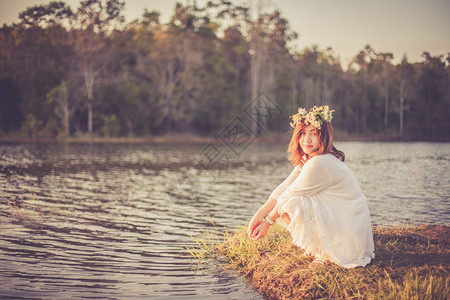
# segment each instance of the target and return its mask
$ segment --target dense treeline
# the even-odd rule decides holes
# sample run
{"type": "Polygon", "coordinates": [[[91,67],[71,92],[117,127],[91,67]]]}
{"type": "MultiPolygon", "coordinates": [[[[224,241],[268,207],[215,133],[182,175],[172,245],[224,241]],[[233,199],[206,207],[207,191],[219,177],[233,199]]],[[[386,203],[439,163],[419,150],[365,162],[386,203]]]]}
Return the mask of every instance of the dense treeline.
{"type": "Polygon", "coordinates": [[[329,104],[336,110],[334,124],[340,131],[356,135],[392,135],[420,139],[449,139],[450,117],[450,55],[434,57],[424,51],[422,62],[410,63],[405,56],[400,64],[393,64],[393,54],[377,52],[368,45],[356,55],[345,71],[332,50],[314,47],[295,52],[290,45],[297,37],[278,11],[250,9],[224,0],[210,1],[203,7],[178,3],[168,24],[160,23],[158,11],[145,11],[141,18],[126,24],[122,15],[125,3],[118,0],[83,0],[75,11],[61,1],[28,8],[19,15],[19,24],[3,25],[0,31],[0,136],[47,137],[80,136],[89,133],[99,136],[145,136],[179,132],[212,135],[224,128],[253,100],[262,95],[271,100],[283,113],[282,117],[273,119],[265,125],[269,130],[286,132],[289,123],[288,116],[296,112],[296,107],[329,104]]]}

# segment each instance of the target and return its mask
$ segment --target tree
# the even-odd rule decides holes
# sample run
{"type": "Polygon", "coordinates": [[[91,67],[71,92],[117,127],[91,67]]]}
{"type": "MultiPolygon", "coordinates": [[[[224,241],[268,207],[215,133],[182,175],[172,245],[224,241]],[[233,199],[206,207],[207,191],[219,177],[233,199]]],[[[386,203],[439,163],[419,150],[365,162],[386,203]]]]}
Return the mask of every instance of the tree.
{"type": "MultiPolygon", "coordinates": [[[[248,19],[248,23],[250,44],[249,54],[251,55],[250,68],[250,88],[252,101],[256,99],[262,94],[266,95],[271,99],[275,98],[276,67],[277,59],[290,54],[286,44],[298,36],[290,30],[288,21],[281,17],[280,11],[262,13],[262,1],[258,0],[257,3],[256,13],[251,11],[248,19]],[[250,16],[255,13],[255,20],[250,16]]],[[[255,116],[252,120],[252,131],[258,134],[260,125],[266,130],[267,127],[265,115],[268,113],[264,111],[265,106],[254,105],[252,114],[255,116]]]]}
{"type": "Polygon", "coordinates": [[[383,122],[385,132],[387,129],[388,124],[389,108],[389,94],[390,88],[393,72],[393,68],[392,64],[393,54],[391,53],[375,53],[375,58],[371,62],[373,71],[376,75],[379,87],[381,91],[384,98],[384,122],[383,122]]]}
{"type": "Polygon", "coordinates": [[[0,130],[6,133],[6,132],[19,129],[23,121],[24,117],[20,108],[22,100],[18,90],[11,78],[0,79],[0,130]]]}
{"type": "Polygon", "coordinates": [[[73,13],[70,7],[63,2],[59,1],[53,1],[46,5],[38,5],[27,8],[27,9],[19,14],[19,19],[21,19],[21,23],[27,25],[31,27],[37,27],[46,28],[51,25],[57,24],[58,25],[62,25],[63,21],[73,16],[73,13]]]}
{"type": "Polygon", "coordinates": [[[68,51],[63,41],[67,40],[66,30],[63,26],[72,13],[69,7],[62,2],[52,2],[47,5],[34,6],[27,9],[19,15],[20,23],[9,28],[10,38],[7,45],[7,55],[10,61],[1,65],[13,65],[14,69],[8,73],[14,79],[14,83],[20,88],[20,97],[25,99],[21,108],[23,114],[26,118],[24,128],[31,137],[40,134],[45,135],[50,127],[50,120],[45,103],[46,94],[53,86],[58,85],[59,78],[64,76],[66,65],[63,58],[68,51]]]}
{"type": "Polygon", "coordinates": [[[414,107],[414,117],[416,121],[416,132],[426,138],[448,138],[449,132],[448,132],[450,116],[450,106],[449,99],[445,97],[449,83],[448,74],[445,69],[445,63],[442,56],[438,56],[432,57],[427,51],[422,54],[424,61],[418,65],[418,72],[417,101],[414,107]]]}
{"type": "Polygon", "coordinates": [[[62,122],[65,136],[70,136],[70,114],[71,112],[69,106],[69,95],[67,83],[65,80],[62,80],[61,85],[54,88],[47,94],[47,100],[51,103],[55,103],[55,113],[62,122]]]}
{"type": "Polygon", "coordinates": [[[382,119],[379,118],[380,108],[378,104],[379,100],[378,94],[379,90],[375,77],[377,64],[373,64],[376,59],[376,52],[370,45],[366,45],[366,47],[357,54],[349,66],[349,72],[353,74],[353,78],[354,94],[352,95],[354,99],[351,104],[355,123],[354,128],[360,133],[374,132],[379,131],[378,124],[382,124],[382,119]]]}
{"type": "Polygon", "coordinates": [[[434,57],[425,52],[421,62],[412,64],[404,58],[400,64],[394,65],[392,54],[379,52],[366,45],[354,58],[347,71],[343,71],[331,48],[320,49],[318,45],[298,51],[289,45],[297,37],[278,11],[262,6],[263,0],[254,0],[255,8],[225,0],[212,0],[199,7],[196,0],[176,5],[171,20],[166,24],[160,23],[158,11],[145,11],[141,17],[124,26],[122,14],[124,3],[118,0],[84,0],[74,13],[65,3],[56,1],[28,8],[20,14],[20,23],[0,28],[0,131],[5,134],[25,133],[30,137],[51,137],[89,132],[105,136],[129,136],[178,132],[192,132],[209,135],[220,131],[244,110],[253,117],[248,124],[256,135],[268,130],[286,131],[287,116],[268,122],[265,99],[273,100],[286,112],[295,112],[298,106],[329,104],[336,110],[335,127],[351,134],[370,135],[385,134],[395,126],[402,135],[417,138],[448,139],[450,100],[450,55],[434,57]],[[248,106],[249,100],[257,100],[252,106],[248,106]]]}
{"type": "Polygon", "coordinates": [[[75,14],[74,26],[71,31],[74,42],[74,47],[80,72],[84,80],[84,84],[86,91],[86,102],[88,114],[87,121],[87,128],[89,133],[93,132],[93,109],[94,101],[95,81],[110,61],[111,57],[107,46],[106,39],[108,35],[112,30],[114,26],[123,22],[125,18],[121,15],[125,3],[118,0],[85,0],[80,2],[80,6],[75,14]]]}
{"type": "Polygon", "coordinates": [[[414,69],[412,65],[408,63],[406,55],[402,59],[401,63],[396,66],[398,85],[399,83],[399,132],[402,136],[404,132],[404,118],[405,102],[411,92],[414,74],[414,69]]]}

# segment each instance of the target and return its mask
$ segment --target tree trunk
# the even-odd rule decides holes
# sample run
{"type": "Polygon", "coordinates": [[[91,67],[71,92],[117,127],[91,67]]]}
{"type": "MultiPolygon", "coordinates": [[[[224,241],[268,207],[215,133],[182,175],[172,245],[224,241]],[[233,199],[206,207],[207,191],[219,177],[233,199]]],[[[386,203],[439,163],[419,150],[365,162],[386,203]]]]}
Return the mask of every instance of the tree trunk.
{"type": "Polygon", "coordinates": [[[384,122],[384,130],[386,131],[388,123],[388,119],[389,103],[389,88],[386,84],[384,93],[385,99],[385,105],[384,122]]]}
{"type": "Polygon", "coordinates": [[[91,133],[93,132],[93,123],[92,119],[93,109],[92,105],[93,106],[91,101],[89,101],[87,105],[88,107],[88,132],[91,133]]]}
{"type": "Polygon", "coordinates": [[[323,73],[322,88],[322,105],[327,104],[329,105],[328,98],[328,85],[327,71],[325,66],[321,69],[323,69],[323,73]]]}
{"type": "Polygon", "coordinates": [[[258,104],[260,115],[259,125],[261,130],[265,132],[268,128],[269,116],[269,109],[267,106],[268,102],[261,102],[268,100],[261,97],[268,97],[268,99],[273,99],[274,97],[273,91],[273,87],[275,83],[275,65],[273,59],[271,55],[267,55],[265,61],[264,59],[265,65],[264,72],[262,72],[263,76],[261,83],[261,91],[264,92],[264,95],[260,95],[260,99],[258,99],[258,104]]]}
{"type": "Polygon", "coordinates": [[[400,85],[400,97],[399,101],[400,107],[399,116],[400,122],[399,127],[400,135],[403,135],[403,113],[404,109],[405,91],[405,81],[406,80],[402,79],[400,85]]]}
{"type": "MultiPolygon", "coordinates": [[[[259,27],[257,30],[256,37],[253,37],[252,42],[252,50],[253,52],[251,56],[251,101],[254,101],[260,93],[261,81],[261,60],[262,51],[259,39],[259,27]]],[[[256,118],[257,116],[257,109],[258,109],[257,105],[253,105],[252,110],[252,114],[255,118],[252,118],[252,129],[254,133],[257,133],[258,126],[256,118]]]]}
{"type": "Polygon", "coordinates": [[[66,136],[69,136],[70,134],[70,127],[69,116],[68,97],[68,93],[67,84],[65,80],[63,80],[62,83],[62,104],[61,102],[63,117],[63,124],[66,136]]]}
{"type": "Polygon", "coordinates": [[[128,128],[128,135],[130,136],[134,136],[133,123],[128,116],[126,119],[126,124],[128,128]]]}
{"type": "Polygon", "coordinates": [[[87,95],[88,121],[88,132],[91,133],[93,132],[93,99],[94,79],[93,72],[90,66],[89,65],[85,65],[84,71],[85,83],[87,95]]]}
{"type": "Polygon", "coordinates": [[[314,102],[315,91],[316,91],[315,85],[313,81],[314,80],[309,77],[302,77],[301,80],[301,86],[305,101],[305,108],[310,108],[314,102]]]}
{"type": "Polygon", "coordinates": [[[296,112],[298,107],[297,99],[297,95],[298,91],[297,90],[297,85],[295,77],[292,81],[291,85],[292,95],[292,103],[293,111],[296,112]]]}
{"type": "MultiPolygon", "coordinates": [[[[256,15],[254,15],[255,21],[252,22],[254,32],[251,33],[250,49],[251,53],[250,69],[251,83],[251,101],[254,101],[261,93],[261,75],[263,58],[264,54],[263,43],[261,37],[261,28],[260,19],[262,4],[260,0],[257,0],[256,9],[256,15]]],[[[254,116],[251,121],[252,123],[251,127],[254,133],[258,135],[258,105],[252,105],[252,115],[254,116]]],[[[250,4],[251,10],[255,9],[252,4],[250,4]]],[[[253,14],[253,11],[250,13],[253,14]]]]}

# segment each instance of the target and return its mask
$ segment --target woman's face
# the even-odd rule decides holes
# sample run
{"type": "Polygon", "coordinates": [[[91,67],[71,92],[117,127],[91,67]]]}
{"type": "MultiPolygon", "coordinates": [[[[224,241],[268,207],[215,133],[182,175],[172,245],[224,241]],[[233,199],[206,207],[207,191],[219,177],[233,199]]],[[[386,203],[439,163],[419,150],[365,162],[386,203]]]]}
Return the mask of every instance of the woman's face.
{"type": "Polygon", "coordinates": [[[310,126],[305,127],[303,131],[300,133],[299,144],[302,149],[304,153],[309,155],[315,152],[319,149],[320,143],[320,139],[317,130],[313,126],[309,125],[310,126]]]}

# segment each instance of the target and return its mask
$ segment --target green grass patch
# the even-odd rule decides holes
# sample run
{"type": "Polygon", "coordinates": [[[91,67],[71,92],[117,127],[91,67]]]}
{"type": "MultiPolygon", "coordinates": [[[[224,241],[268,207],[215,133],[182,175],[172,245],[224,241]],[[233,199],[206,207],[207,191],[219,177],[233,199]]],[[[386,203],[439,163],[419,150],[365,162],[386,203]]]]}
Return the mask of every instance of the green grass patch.
{"type": "Polygon", "coordinates": [[[247,237],[245,227],[237,228],[234,233],[229,233],[220,241],[204,241],[196,240],[197,250],[191,249],[191,253],[199,260],[208,255],[219,255],[226,258],[225,267],[232,267],[246,276],[259,291],[263,295],[269,299],[433,299],[446,299],[450,293],[449,265],[450,257],[449,244],[450,230],[448,226],[436,226],[373,228],[376,258],[368,266],[351,269],[345,269],[334,264],[319,267],[309,268],[313,258],[305,255],[303,250],[293,245],[290,235],[284,228],[277,225],[271,227],[267,236],[261,240],[254,242],[247,237]]]}

